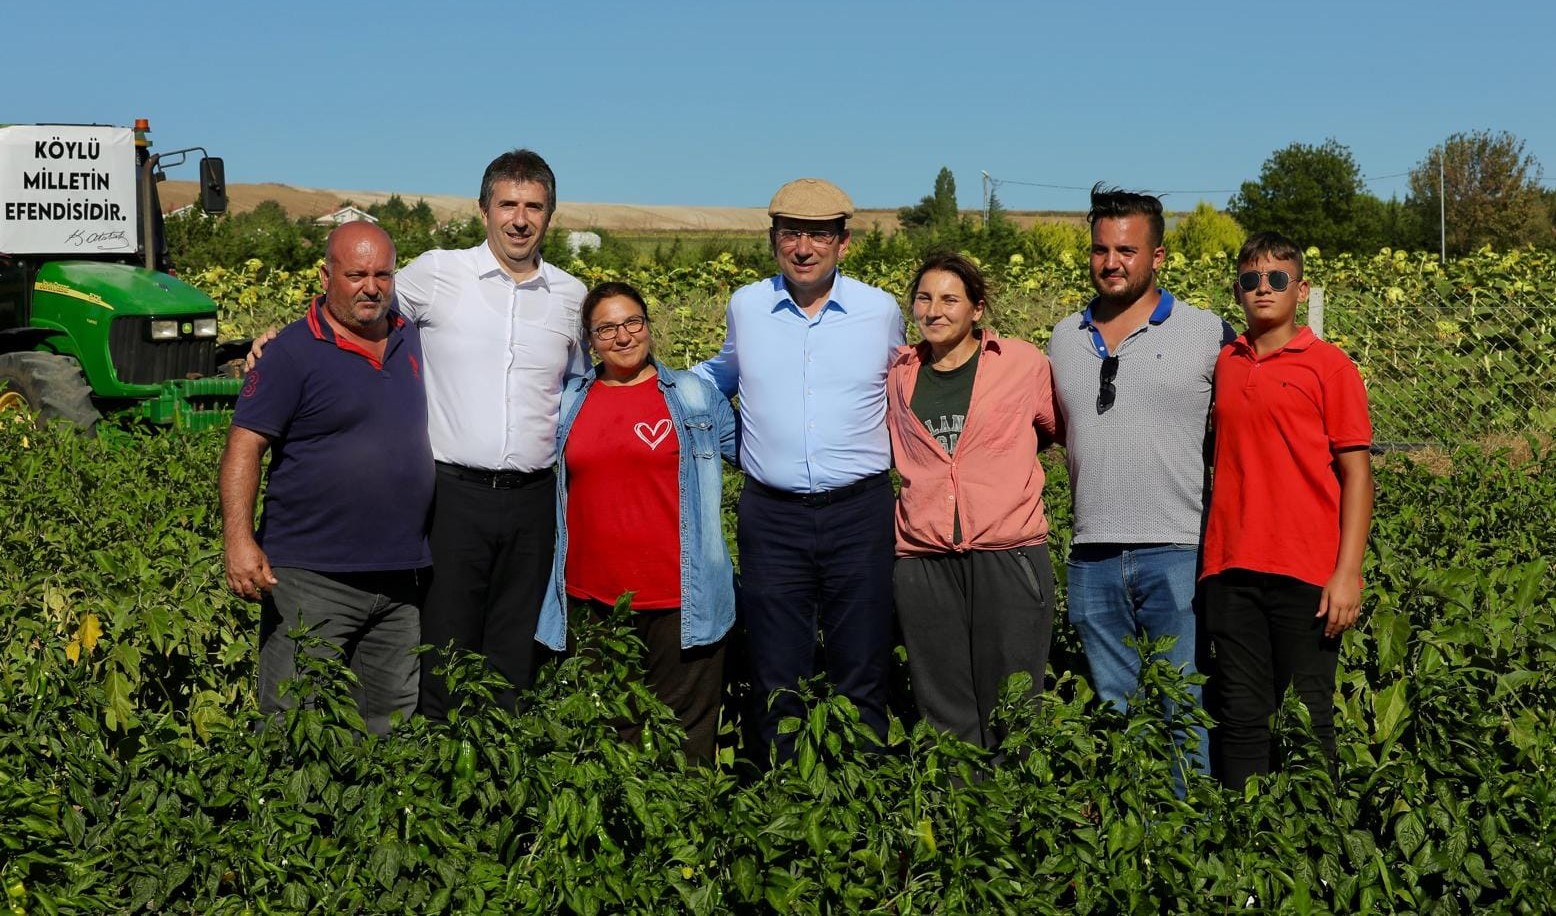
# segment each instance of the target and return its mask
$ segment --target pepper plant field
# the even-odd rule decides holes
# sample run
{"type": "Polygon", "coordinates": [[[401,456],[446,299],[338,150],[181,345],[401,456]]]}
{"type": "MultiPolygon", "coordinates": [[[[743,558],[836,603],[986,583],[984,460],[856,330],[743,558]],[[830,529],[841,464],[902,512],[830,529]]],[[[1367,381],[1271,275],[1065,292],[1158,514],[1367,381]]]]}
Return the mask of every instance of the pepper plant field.
{"type": "MultiPolygon", "coordinates": [[[[798,759],[769,770],[746,761],[735,720],[725,726],[726,760],[714,770],[685,767],[671,717],[624,677],[637,656],[634,641],[609,628],[583,639],[600,664],[579,657],[548,666],[522,715],[465,710],[443,725],[413,719],[388,738],[364,737],[335,665],[312,666],[314,706],[262,729],[253,699],[258,609],[224,592],[215,470],[223,436],[105,430],[94,440],[9,417],[0,419],[0,899],[11,912],[710,913],[1546,913],[1556,898],[1556,594],[1546,557],[1556,539],[1556,448],[1534,431],[1508,451],[1469,445],[1430,462],[1397,452],[1377,459],[1378,502],[1363,623],[1345,638],[1340,689],[1338,776],[1319,764],[1299,707],[1289,700],[1277,729],[1294,765],[1236,795],[1195,777],[1182,800],[1173,793],[1172,743],[1159,719],[1162,700],[1183,688],[1176,673],[1150,668],[1129,716],[1098,708],[1062,604],[1048,693],[1035,710],[1012,698],[1002,712],[1010,731],[999,761],[899,717],[883,747],[871,747],[848,703],[821,693],[796,729],[798,759]],[[650,717],[640,746],[617,743],[612,722],[627,712],[650,717]]],[[[652,287],[658,348],[675,362],[708,354],[722,339],[717,297],[744,279],[716,263],[652,287]]],[[[292,314],[311,283],[255,269],[254,277],[197,277],[228,306],[235,329],[255,329],[292,314]]],[[[1070,526],[1063,463],[1049,456],[1049,504],[1059,561],[1070,526]]],[[[1000,328],[1035,337],[1039,321],[995,302],[1000,328]]],[[[1031,303],[1044,285],[1016,294],[1024,264],[1002,272],[1007,302],[1031,303]]],[[[1453,278],[1410,261],[1400,274],[1432,283],[1453,278]]],[[[1081,272],[1053,294],[1072,307],[1085,281],[1081,272]]],[[[477,692],[488,682],[477,665],[453,673],[477,692]]],[[[1174,283],[1194,296],[1189,265],[1174,283]]]]}

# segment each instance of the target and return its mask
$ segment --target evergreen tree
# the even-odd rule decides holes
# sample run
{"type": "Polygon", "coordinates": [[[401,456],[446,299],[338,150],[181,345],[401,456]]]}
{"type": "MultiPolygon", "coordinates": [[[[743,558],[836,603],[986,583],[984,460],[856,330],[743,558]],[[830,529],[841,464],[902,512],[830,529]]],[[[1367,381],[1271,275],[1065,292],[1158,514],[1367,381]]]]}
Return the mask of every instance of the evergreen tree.
{"type": "Polygon", "coordinates": [[[906,229],[923,229],[938,233],[953,229],[960,223],[960,213],[957,202],[954,175],[947,167],[942,167],[936,177],[932,194],[922,198],[919,204],[899,209],[898,214],[899,223],[906,229]]]}

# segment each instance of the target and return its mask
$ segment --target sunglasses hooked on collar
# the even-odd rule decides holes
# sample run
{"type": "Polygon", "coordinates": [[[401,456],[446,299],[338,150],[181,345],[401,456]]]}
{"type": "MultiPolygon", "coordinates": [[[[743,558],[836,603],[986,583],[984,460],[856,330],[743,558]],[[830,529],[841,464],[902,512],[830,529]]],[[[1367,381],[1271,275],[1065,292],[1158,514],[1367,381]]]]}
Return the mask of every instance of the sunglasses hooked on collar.
{"type": "Polygon", "coordinates": [[[1245,292],[1252,292],[1258,289],[1262,278],[1267,281],[1271,290],[1275,292],[1284,292],[1293,281],[1292,275],[1287,271],[1279,269],[1267,271],[1248,270],[1239,274],[1236,281],[1238,286],[1245,292]]]}
{"type": "Polygon", "coordinates": [[[1097,401],[1097,411],[1099,415],[1107,412],[1114,404],[1116,400],[1116,389],[1114,384],[1118,370],[1119,360],[1116,355],[1110,355],[1103,358],[1100,371],[1100,383],[1097,401]]]}

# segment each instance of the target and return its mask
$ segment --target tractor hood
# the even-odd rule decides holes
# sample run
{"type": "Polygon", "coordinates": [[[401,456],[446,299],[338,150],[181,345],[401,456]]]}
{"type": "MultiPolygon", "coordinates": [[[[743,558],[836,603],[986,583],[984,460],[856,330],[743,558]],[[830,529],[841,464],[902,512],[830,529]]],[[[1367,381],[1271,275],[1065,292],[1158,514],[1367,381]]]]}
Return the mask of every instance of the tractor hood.
{"type": "Polygon", "coordinates": [[[39,266],[34,285],[34,313],[41,317],[50,310],[50,305],[75,311],[83,306],[105,312],[98,318],[114,318],[132,315],[165,317],[214,314],[218,306],[200,290],[170,275],[124,264],[92,261],[52,261],[39,266]]]}

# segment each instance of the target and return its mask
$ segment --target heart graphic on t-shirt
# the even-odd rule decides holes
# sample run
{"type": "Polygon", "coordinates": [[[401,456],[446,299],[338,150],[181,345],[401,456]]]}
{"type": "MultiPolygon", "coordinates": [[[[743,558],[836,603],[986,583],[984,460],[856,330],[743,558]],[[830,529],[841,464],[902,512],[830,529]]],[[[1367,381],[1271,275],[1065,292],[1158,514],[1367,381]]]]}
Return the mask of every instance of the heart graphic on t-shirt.
{"type": "Polygon", "coordinates": [[[656,449],[659,444],[666,438],[670,431],[670,420],[666,418],[660,420],[651,426],[644,422],[638,422],[634,428],[637,436],[652,449],[656,449]]]}

